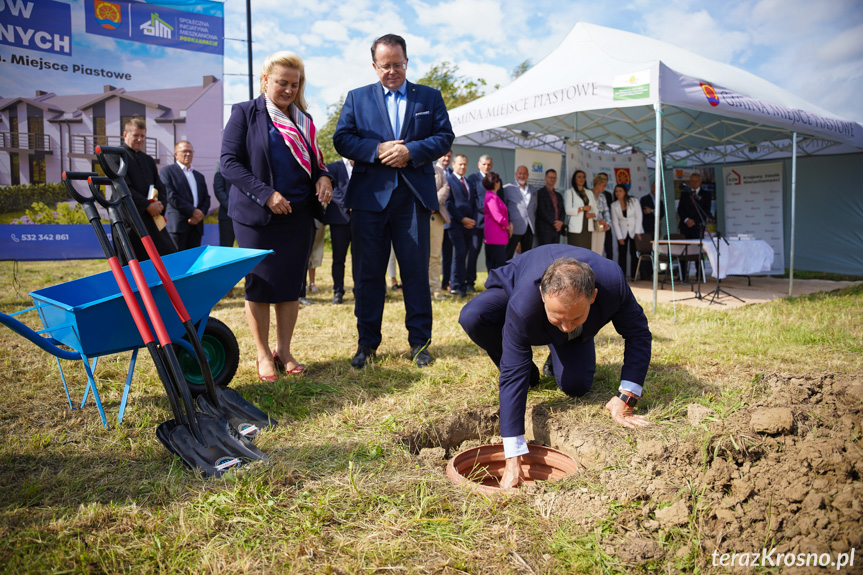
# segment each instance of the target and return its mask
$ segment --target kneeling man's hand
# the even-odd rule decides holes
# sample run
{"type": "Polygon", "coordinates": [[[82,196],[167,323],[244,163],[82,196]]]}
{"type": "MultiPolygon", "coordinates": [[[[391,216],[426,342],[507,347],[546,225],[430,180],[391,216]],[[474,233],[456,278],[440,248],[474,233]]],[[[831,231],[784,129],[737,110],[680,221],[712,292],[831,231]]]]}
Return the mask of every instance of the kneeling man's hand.
{"type": "Polygon", "coordinates": [[[521,456],[518,456],[506,459],[505,468],[500,483],[500,488],[507,489],[517,487],[523,483],[524,479],[521,463],[521,456]]]}
{"type": "Polygon", "coordinates": [[[612,419],[619,424],[626,427],[633,428],[647,426],[652,424],[643,416],[634,414],[634,407],[628,405],[615,395],[606,405],[605,409],[610,412],[612,419]]]}

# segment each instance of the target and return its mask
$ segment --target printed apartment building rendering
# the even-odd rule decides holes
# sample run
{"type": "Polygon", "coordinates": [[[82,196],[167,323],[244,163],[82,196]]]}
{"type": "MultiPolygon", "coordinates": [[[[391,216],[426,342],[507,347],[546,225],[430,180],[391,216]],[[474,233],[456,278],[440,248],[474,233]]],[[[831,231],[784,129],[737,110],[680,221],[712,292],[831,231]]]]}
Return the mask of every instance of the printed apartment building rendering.
{"type": "Polygon", "coordinates": [[[100,171],[93,147],[98,144],[116,146],[122,142],[123,124],[131,117],[144,117],[147,127],[146,152],[155,158],[160,169],[174,161],[173,152],[174,144],[180,140],[189,140],[195,148],[193,167],[205,176],[212,195],[212,178],[219,155],[223,122],[223,84],[214,76],[204,76],[201,85],[180,88],[128,91],[121,87],[106,85],[101,94],[59,95],[38,90],[34,97],[0,97],[0,185],[59,182],[63,171],[100,171]]]}

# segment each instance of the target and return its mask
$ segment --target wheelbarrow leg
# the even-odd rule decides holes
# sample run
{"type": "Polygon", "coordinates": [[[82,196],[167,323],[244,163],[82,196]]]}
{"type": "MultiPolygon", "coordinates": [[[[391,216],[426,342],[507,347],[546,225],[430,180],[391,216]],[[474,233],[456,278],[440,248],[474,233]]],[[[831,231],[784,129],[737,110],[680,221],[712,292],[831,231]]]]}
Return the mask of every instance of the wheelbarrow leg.
{"type": "Polygon", "coordinates": [[[118,415],[117,426],[121,424],[123,418],[134,370],[138,352],[140,348],[135,348],[132,353],[129,367],[118,415]]]}
{"type": "MultiPolygon", "coordinates": [[[[82,353],[83,362],[88,378],[88,383],[81,406],[83,408],[87,398],[88,391],[92,386],[94,400],[105,428],[109,427],[107,421],[99,394],[96,385],[92,369],[89,360],[89,358],[82,353]]],[[[93,366],[95,369],[96,360],[94,357],[93,366]]]]}
{"type": "Polygon", "coordinates": [[[77,409],[73,406],[69,392],[68,387],[63,369],[59,357],[55,357],[55,360],[57,363],[64,389],[70,409],[74,410],[77,409]]]}
{"type": "MultiPolygon", "coordinates": [[[[82,354],[82,360],[85,364],[85,371],[87,370],[87,366],[89,365],[89,369],[92,373],[93,389],[96,390],[95,383],[95,379],[94,377],[97,361],[98,358],[93,358],[92,363],[88,363],[88,359],[82,354]]],[[[89,392],[91,386],[90,382],[91,380],[88,374],[88,383],[85,388],[82,400],[81,407],[82,409],[85,405],[89,394],[89,392]]]]}

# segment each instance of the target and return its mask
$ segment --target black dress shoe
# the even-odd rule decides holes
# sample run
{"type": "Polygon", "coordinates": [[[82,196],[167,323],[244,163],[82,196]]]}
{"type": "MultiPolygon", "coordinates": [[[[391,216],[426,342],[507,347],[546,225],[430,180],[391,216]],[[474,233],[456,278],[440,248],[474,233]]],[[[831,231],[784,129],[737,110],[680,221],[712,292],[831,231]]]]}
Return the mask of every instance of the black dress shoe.
{"type": "Polygon", "coordinates": [[[332,302],[334,304],[342,304],[343,302],[343,294],[338,292],[336,292],[333,297],[332,302]]]}
{"type": "Polygon", "coordinates": [[[529,387],[533,388],[541,384],[539,370],[534,363],[531,366],[531,371],[529,387]]]}
{"type": "Polygon", "coordinates": [[[357,369],[363,368],[369,361],[373,361],[375,357],[375,350],[368,346],[360,344],[355,355],[351,361],[351,366],[357,369]]]}
{"type": "Polygon", "coordinates": [[[411,357],[418,367],[425,367],[431,365],[434,361],[434,359],[427,349],[428,345],[422,344],[424,345],[416,345],[411,347],[411,357]]]}
{"type": "Polygon", "coordinates": [[[542,371],[543,375],[550,377],[554,377],[553,366],[551,355],[549,355],[543,366],[542,371]]]}

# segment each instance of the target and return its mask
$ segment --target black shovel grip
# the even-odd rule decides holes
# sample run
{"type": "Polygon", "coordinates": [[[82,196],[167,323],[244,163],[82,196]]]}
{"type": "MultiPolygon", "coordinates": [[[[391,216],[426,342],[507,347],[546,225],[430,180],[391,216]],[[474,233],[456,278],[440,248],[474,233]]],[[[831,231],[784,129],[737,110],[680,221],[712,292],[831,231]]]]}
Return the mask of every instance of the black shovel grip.
{"type": "Polygon", "coordinates": [[[88,179],[88,183],[94,199],[104,208],[119,207],[122,203],[122,199],[118,197],[112,200],[108,199],[105,194],[101,191],[100,187],[105,186],[113,186],[113,181],[109,178],[93,174],[88,179]]]}
{"type": "Polygon", "coordinates": [[[82,207],[89,221],[94,225],[100,225],[101,219],[95,206],[95,198],[91,196],[85,196],[78,192],[72,182],[76,180],[80,181],[82,180],[87,181],[89,177],[98,175],[90,172],[63,172],[61,178],[64,183],[67,190],[74,200],[76,200],[82,207]]]}
{"type": "MultiPolygon", "coordinates": [[[[125,204],[126,208],[125,218],[126,224],[130,225],[141,239],[149,235],[149,234],[131,196],[128,186],[122,176],[114,178],[96,176],[91,180],[98,185],[112,185],[114,200],[110,200],[111,205],[119,209],[121,205],[125,204]]],[[[109,200],[105,199],[98,202],[107,208],[109,200]]],[[[100,161],[103,156],[100,155],[100,161]]]]}
{"type": "Polygon", "coordinates": [[[127,170],[126,155],[126,151],[124,147],[104,146],[99,145],[95,147],[95,151],[100,164],[108,177],[113,178],[124,178],[127,170]]]}
{"type": "Polygon", "coordinates": [[[98,176],[98,174],[91,172],[76,172],[64,171],[61,176],[67,190],[72,197],[74,199],[80,203],[90,202],[94,199],[90,197],[84,196],[77,191],[72,181],[87,181],[92,176],[98,176]]]}

